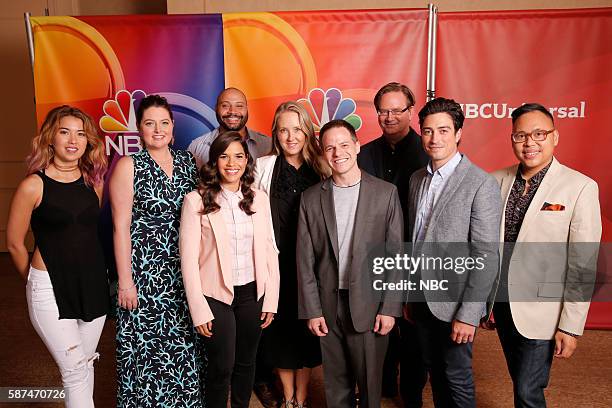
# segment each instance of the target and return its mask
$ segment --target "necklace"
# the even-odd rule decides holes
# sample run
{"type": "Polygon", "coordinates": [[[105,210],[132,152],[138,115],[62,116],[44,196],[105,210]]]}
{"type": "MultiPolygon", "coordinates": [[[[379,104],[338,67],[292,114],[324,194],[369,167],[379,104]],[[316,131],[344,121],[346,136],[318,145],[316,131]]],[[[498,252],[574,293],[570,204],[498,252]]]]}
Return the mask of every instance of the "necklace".
{"type": "Polygon", "coordinates": [[[67,166],[63,167],[59,165],[54,161],[52,163],[56,170],[63,173],[69,173],[74,171],[78,169],[78,164],[76,164],[73,166],[69,167],[67,166]]]}
{"type": "Polygon", "coordinates": [[[171,159],[164,161],[156,161],[157,164],[161,166],[164,166],[172,163],[174,161],[171,159]]]}
{"type": "Polygon", "coordinates": [[[361,183],[361,179],[358,180],[358,181],[353,184],[347,185],[348,186],[343,186],[337,185],[332,179],[332,182],[335,187],[342,188],[349,188],[354,187],[360,184],[361,183]]]}
{"type": "Polygon", "coordinates": [[[173,162],[174,158],[171,153],[169,158],[165,160],[159,160],[149,153],[150,157],[160,166],[164,166],[169,164],[173,162]]]}

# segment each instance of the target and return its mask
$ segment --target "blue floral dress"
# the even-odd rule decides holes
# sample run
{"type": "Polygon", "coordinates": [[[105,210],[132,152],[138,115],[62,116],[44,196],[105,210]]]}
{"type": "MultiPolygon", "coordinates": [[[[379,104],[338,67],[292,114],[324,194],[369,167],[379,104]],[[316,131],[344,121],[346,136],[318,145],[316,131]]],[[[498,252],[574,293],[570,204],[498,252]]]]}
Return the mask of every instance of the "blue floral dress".
{"type": "Polygon", "coordinates": [[[131,311],[119,308],[117,320],[117,343],[118,407],[203,407],[203,394],[199,374],[204,362],[204,356],[189,314],[181,273],[178,245],[180,214],[184,195],[195,188],[197,175],[194,158],[188,152],[171,150],[173,157],[173,175],[170,179],[145,150],[131,156],[134,163],[134,192],[131,229],[132,257],[132,275],[138,291],[138,307],[131,311]]]}

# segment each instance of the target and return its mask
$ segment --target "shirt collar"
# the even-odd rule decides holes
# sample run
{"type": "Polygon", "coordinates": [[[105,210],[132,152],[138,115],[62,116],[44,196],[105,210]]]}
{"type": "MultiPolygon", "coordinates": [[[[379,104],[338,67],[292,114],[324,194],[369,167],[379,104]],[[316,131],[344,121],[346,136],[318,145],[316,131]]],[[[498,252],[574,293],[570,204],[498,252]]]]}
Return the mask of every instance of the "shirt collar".
{"type": "MultiPolygon", "coordinates": [[[[534,175],[529,179],[529,183],[532,185],[536,185],[540,183],[546,174],[552,163],[552,159],[551,162],[537,173],[534,175]]],[[[517,169],[516,179],[525,180],[526,182],[526,180],[522,175],[522,165],[519,165],[517,169]]]]}
{"type": "MultiPolygon", "coordinates": [[[[254,132],[247,127],[245,127],[246,131],[247,131],[247,135],[245,139],[246,142],[252,142],[257,143],[257,141],[252,137],[253,133],[254,132]]],[[[215,133],[214,138],[212,138],[211,145],[213,140],[220,135],[220,126],[215,129],[216,135],[215,133]]]]}
{"type": "Polygon", "coordinates": [[[257,144],[257,141],[252,137],[253,135],[253,131],[252,131],[247,127],[245,127],[246,131],[247,131],[247,135],[245,139],[246,142],[253,142],[257,144]]]}
{"type": "Polygon", "coordinates": [[[402,150],[406,148],[410,145],[410,141],[412,130],[410,126],[408,133],[401,139],[395,144],[394,149],[391,145],[386,139],[384,134],[382,135],[383,145],[384,146],[386,150],[390,151],[394,150],[397,151],[402,150]]]}
{"type": "Polygon", "coordinates": [[[434,173],[438,173],[444,180],[451,175],[454,171],[462,159],[462,155],[457,151],[456,154],[446,163],[441,167],[434,172],[431,163],[431,159],[427,166],[427,170],[429,174],[433,175],[434,173]]]}
{"type": "Polygon", "coordinates": [[[244,197],[240,188],[238,191],[234,192],[224,187],[222,187],[221,193],[224,198],[229,201],[237,200],[238,201],[242,200],[244,197]]]}

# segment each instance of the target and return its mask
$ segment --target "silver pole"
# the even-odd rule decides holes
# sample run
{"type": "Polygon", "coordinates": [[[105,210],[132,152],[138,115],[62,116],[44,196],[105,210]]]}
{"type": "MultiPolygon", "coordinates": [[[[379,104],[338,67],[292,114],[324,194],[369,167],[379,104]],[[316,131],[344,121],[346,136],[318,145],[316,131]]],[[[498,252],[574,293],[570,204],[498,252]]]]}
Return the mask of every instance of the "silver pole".
{"type": "Polygon", "coordinates": [[[436,90],[435,86],[436,74],[436,60],[437,38],[437,12],[438,8],[433,4],[429,4],[428,7],[429,12],[428,21],[428,43],[427,66],[427,87],[426,100],[429,101],[435,97],[436,90]]]}
{"type": "Polygon", "coordinates": [[[32,29],[30,21],[31,14],[27,11],[24,15],[26,31],[27,38],[31,65],[32,71],[34,71],[34,45],[32,29]]]}

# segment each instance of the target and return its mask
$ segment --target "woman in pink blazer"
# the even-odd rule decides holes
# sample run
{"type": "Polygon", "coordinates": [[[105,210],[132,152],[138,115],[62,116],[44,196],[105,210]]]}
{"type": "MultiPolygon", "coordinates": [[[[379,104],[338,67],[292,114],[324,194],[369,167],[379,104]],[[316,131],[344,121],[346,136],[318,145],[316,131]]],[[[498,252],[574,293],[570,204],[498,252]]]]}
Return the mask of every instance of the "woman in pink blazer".
{"type": "Polygon", "coordinates": [[[264,192],[253,188],[253,160],[240,133],[231,131],[217,137],[211,146],[209,160],[200,170],[201,180],[197,190],[186,195],[183,203],[179,242],[183,279],[193,324],[203,337],[208,357],[208,366],[205,380],[207,407],[212,408],[225,408],[231,383],[231,404],[233,408],[248,407],[254,378],[256,354],[261,331],[270,325],[277,310],[279,286],[278,256],[275,248],[268,197],[264,192]]]}

